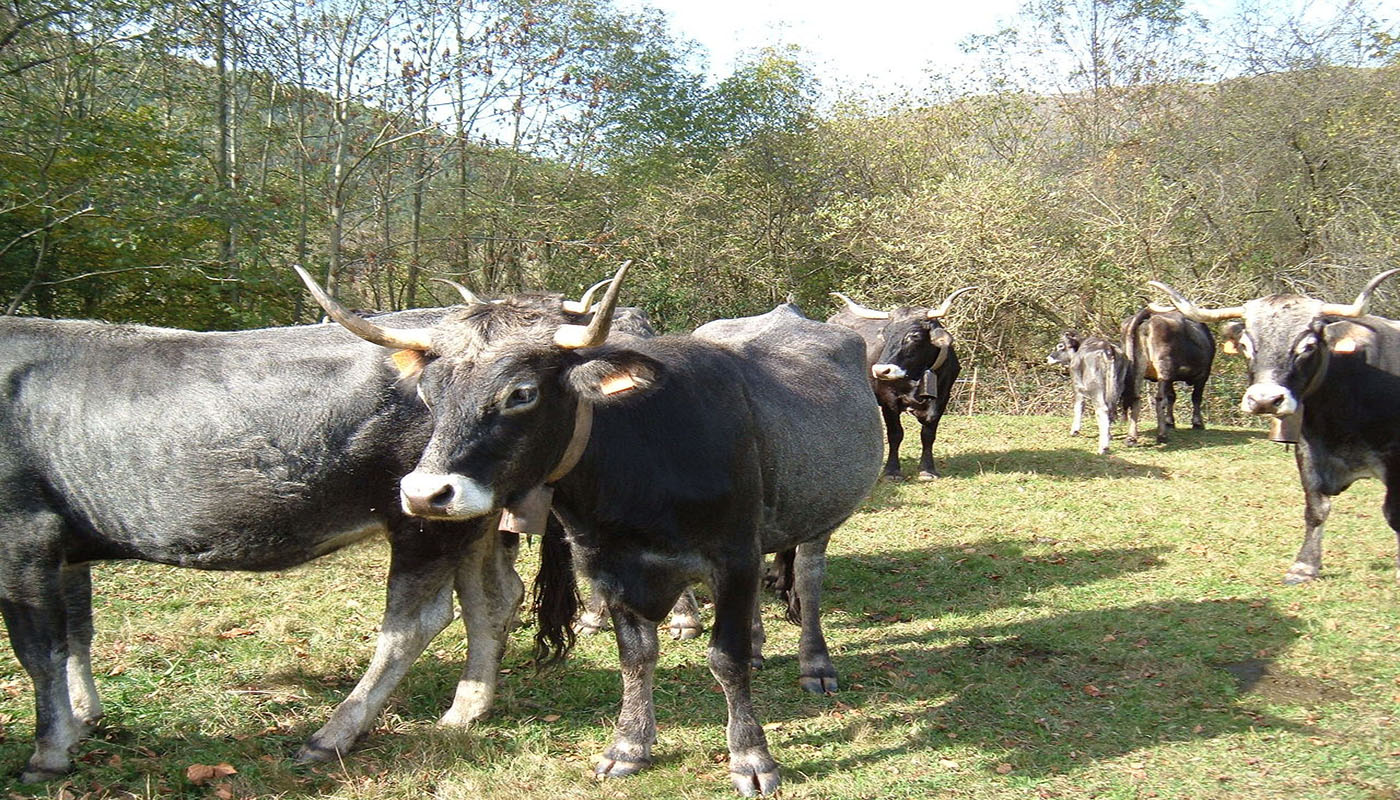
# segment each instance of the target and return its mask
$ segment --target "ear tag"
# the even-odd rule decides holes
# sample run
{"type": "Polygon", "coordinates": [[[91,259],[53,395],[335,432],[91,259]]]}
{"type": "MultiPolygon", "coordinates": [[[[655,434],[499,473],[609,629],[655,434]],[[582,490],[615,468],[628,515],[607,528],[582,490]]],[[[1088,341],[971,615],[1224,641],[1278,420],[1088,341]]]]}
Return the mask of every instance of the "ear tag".
{"type": "Polygon", "coordinates": [[[1357,352],[1358,342],[1352,338],[1343,338],[1335,343],[1332,347],[1332,352],[1346,354],[1357,352]]]}
{"type": "Polygon", "coordinates": [[[602,394],[611,396],[633,390],[637,388],[637,383],[634,377],[629,373],[610,376],[602,381],[599,386],[599,390],[602,394]]]}
{"type": "Polygon", "coordinates": [[[396,351],[390,357],[392,362],[402,378],[410,378],[418,374],[422,370],[423,354],[416,350],[405,349],[396,351]]]}
{"type": "Polygon", "coordinates": [[[1224,353],[1233,355],[1239,353],[1240,349],[1236,341],[1231,339],[1232,340],[1226,340],[1221,344],[1221,348],[1224,353]]]}

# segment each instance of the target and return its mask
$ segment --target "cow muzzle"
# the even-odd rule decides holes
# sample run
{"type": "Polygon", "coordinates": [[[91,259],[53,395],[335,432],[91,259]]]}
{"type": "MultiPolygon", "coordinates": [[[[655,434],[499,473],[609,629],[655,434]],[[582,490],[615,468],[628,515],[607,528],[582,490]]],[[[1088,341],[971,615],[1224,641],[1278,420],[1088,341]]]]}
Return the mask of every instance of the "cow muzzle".
{"type": "Polygon", "coordinates": [[[898,365],[887,363],[874,364],[871,369],[873,377],[878,380],[883,380],[888,381],[899,380],[907,377],[906,371],[898,365]]]}
{"type": "Polygon", "coordinates": [[[475,481],[456,474],[438,474],[416,471],[404,476],[400,482],[401,505],[405,513],[415,516],[434,519],[466,519],[482,516],[494,511],[493,492],[475,481]]]}
{"type": "Polygon", "coordinates": [[[1275,383],[1258,383],[1249,387],[1242,398],[1240,406],[1242,410],[1250,414],[1283,417],[1296,413],[1299,407],[1298,402],[1291,391],[1285,387],[1275,383]]]}

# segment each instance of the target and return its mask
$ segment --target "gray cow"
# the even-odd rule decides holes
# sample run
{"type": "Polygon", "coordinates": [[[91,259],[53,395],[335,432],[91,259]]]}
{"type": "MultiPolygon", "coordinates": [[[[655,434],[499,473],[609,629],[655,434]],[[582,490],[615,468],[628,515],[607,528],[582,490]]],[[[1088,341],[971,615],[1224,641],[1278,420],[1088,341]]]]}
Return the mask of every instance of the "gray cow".
{"type": "Polygon", "coordinates": [[[1074,389],[1074,415],[1070,434],[1077,437],[1080,433],[1085,403],[1093,404],[1098,425],[1098,453],[1107,453],[1111,439],[1111,426],[1119,411],[1127,412],[1137,401],[1137,382],[1132,379],[1132,364],[1118,345],[1099,337],[1079,337],[1075,332],[1062,333],[1060,342],[1047,358],[1047,364],[1068,366],[1074,389]]]}

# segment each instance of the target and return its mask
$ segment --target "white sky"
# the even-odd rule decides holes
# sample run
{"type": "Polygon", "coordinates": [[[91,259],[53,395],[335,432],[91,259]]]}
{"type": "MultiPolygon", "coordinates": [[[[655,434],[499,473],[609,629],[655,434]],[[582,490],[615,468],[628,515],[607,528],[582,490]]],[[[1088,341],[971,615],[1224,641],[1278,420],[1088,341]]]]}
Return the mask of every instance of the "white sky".
{"type": "MultiPolygon", "coordinates": [[[[623,8],[652,7],[666,12],[673,34],[698,41],[708,50],[711,77],[730,75],[739,55],[773,44],[798,44],[806,51],[828,94],[835,90],[869,87],[878,90],[925,85],[930,65],[942,71],[966,62],[957,44],[969,35],[993,33],[1015,16],[1025,0],[765,0],[619,0],[623,8]]],[[[1280,11],[1305,9],[1326,14],[1347,0],[1253,0],[1261,7],[1280,11]]],[[[1237,0],[1190,0],[1188,8],[1217,21],[1234,10],[1237,0]]],[[[1394,21],[1400,0],[1361,0],[1363,5],[1394,21]]]]}

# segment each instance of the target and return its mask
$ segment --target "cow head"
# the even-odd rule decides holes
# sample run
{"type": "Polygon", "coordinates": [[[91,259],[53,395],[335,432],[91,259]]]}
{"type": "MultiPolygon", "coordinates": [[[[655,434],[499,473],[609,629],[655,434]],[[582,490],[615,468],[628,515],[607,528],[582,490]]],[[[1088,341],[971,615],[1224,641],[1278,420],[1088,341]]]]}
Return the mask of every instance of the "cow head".
{"type": "Polygon", "coordinates": [[[880,334],[884,345],[871,369],[873,378],[879,381],[919,380],[926,371],[937,371],[947,359],[953,343],[951,335],[941,324],[941,318],[947,314],[955,298],[977,287],[963,287],[951,293],[937,308],[926,308],[901,307],[889,312],[865,308],[839,292],[834,294],[845,302],[849,311],[857,317],[888,320],[880,334]]]}
{"type": "Polygon", "coordinates": [[[1065,331],[1061,336],[1060,341],[1047,357],[1047,365],[1063,365],[1068,366],[1074,353],[1078,350],[1082,341],[1078,334],[1072,331],[1065,331]]]}
{"type": "Polygon", "coordinates": [[[586,325],[558,324],[558,316],[515,314],[508,302],[475,306],[448,317],[428,332],[403,332],[341,319],[345,313],[318,288],[311,290],[331,317],[368,341],[397,349],[394,359],[404,376],[413,380],[434,421],[432,435],[415,469],[399,481],[404,512],[434,519],[463,519],[483,516],[518,502],[531,490],[563,475],[586,444],[593,406],[624,401],[629,396],[646,392],[658,382],[663,367],[655,360],[624,348],[605,345],[623,276],[629,265],[624,263],[586,325]]]}
{"type": "Polygon", "coordinates": [[[1241,408],[1248,413],[1284,419],[1296,414],[1307,395],[1316,389],[1326,372],[1332,349],[1326,334],[1330,319],[1362,317],[1377,285],[1400,270],[1389,270],[1374,277],[1350,305],[1333,304],[1299,295],[1277,295],[1250,300],[1241,306],[1211,309],[1198,307],[1170,286],[1154,281],[1148,283],[1166,292],[1183,315],[1202,323],[1227,322],[1220,332],[1222,340],[1243,353],[1248,358],[1250,383],[1241,400],[1241,408]]]}

